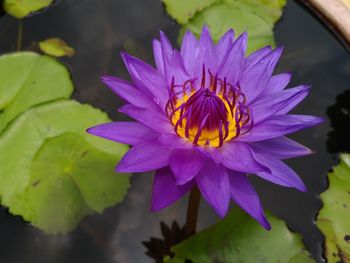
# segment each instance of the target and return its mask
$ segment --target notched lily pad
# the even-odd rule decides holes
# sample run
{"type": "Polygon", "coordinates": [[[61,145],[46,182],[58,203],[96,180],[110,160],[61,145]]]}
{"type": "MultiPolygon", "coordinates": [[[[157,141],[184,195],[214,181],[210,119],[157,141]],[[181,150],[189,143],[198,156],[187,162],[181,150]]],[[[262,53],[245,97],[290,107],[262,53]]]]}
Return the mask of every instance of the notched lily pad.
{"type": "Polygon", "coordinates": [[[101,212],[105,208],[113,205],[123,199],[129,185],[129,176],[125,174],[118,174],[113,171],[116,163],[127,150],[127,146],[114,143],[86,134],[86,128],[109,121],[106,114],[88,105],[83,105],[73,101],[58,101],[31,109],[22,114],[6,129],[0,137],[0,195],[2,204],[9,207],[10,212],[16,215],[21,215],[25,219],[48,233],[66,232],[74,229],[85,215],[95,212],[101,212]]]}
{"type": "Polygon", "coordinates": [[[214,5],[199,13],[188,23],[181,29],[180,36],[187,30],[191,31],[198,36],[199,36],[204,24],[210,28],[213,39],[216,41],[230,28],[234,28],[236,35],[238,35],[247,30],[249,36],[248,47],[248,53],[267,45],[271,45],[274,46],[273,30],[273,26],[256,14],[244,11],[235,5],[232,5],[225,3],[220,4],[214,5]]]}
{"type": "Polygon", "coordinates": [[[0,58],[0,132],[14,119],[24,111],[36,105],[55,100],[69,98],[73,91],[73,84],[70,77],[70,74],[66,67],[51,57],[43,56],[30,52],[20,52],[1,56],[0,58]]]}
{"type": "Polygon", "coordinates": [[[44,8],[52,4],[54,0],[4,0],[3,5],[4,10],[9,14],[10,14],[15,17],[20,19],[25,17],[29,14],[44,8]]]}
{"type": "Polygon", "coordinates": [[[304,248],[300,235],[291,232],[286,226],[284,222],[271,216],[267,216],[272,226],[272,231],[267,231],[263,228],[240,209],[234,208],[227,217],[213,226],[208,228],[185,241],[173,247],[172,250],[175,254],[174,258],[165,260],[166,263],[182,263],[189,259],[193,263],[232,262],[264,262],[279,263],[277,262],[300,263],[315,262],[304,248]]]}
{"type": "Polygon", "coordinates": [[[196,13],[213,4],[219,0],[175,0],[177,1],[171,0],[162,0],[166,8],[167,13],[169,13],[171,17],[175,19],[179,24],[184,24],[188,22],[196,13]]]}
{"type": "Polygon", "coordinates": [[[340,162],[337,166],[333,168],[333,172],[329,173],[328,180],[329,178],[329,188],[320,195],[323,202],[323,206],[318,215],[317,220],[317,225],[321,230],[325,236],[325,255],[329,263],[344,262],[350,262],[350,222],[349,218],[350,212],[350,154],[342,154],[340,157],[340,162]]]}
{"type": "Polygon", "coordinates": [[[206,25],[211,29],[212,37],[216,42],[228,29],[233,28],[236,32],[236,36],[247,30],[249,36],[248,49],[248,53],[267,45],[275,46],[274,42],[273,31],[274,25],[281,16],[286,0],[233,0],[201,1],[192,0],[186,1],[185,5],[183,1],[168,1],[164,0],[167,12],[183,26],[180,32],[180,40],[185,31],[189,30],[199,36],[203,26],[206,25]],[[190,7],[190,11],[186,10],[190,7]]]}
{"type": "Polygon", "coordinates": [[[75,54],[75,50],[67,44],[64,40],[57,38],[50,38],[43,41],[39,42],[39,46],[40,50],[46,54],[56,57],[61,57],[66,56],[71,57],[75,54]]]}

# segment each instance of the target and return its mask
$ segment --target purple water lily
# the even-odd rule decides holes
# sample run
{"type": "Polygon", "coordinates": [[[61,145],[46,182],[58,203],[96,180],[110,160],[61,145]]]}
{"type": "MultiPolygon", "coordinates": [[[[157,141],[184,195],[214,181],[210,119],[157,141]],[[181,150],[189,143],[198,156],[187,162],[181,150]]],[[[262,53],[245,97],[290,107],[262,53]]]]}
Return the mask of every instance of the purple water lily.
{"type": "Polygon", "coordinates": [[[311,87],[303,85],[286,89],[291,77],[288,73],[272,75],[283,49],[263,48],[246,57],[247,34],[243,33],[235,41],[233,29],[224,34],[217,44],[213,43],[208,29],[205,26],[198,41],[190,31],[185,33],[180,52],[172,47],[166,36],[161,31],[159,40],[154,40],[153,44],[156,69],[132,56],[122,53],[123,59],[132,79],[132,83],[110,76],[103,77],[103,82],[128,103],[119,109],[137,122],[113,122],[90,128],[89,133],[111,140],[132,145],[116,168],[118,172],[143,172],[155,170],[151,210],[156,211],[168,206],[197,185],[202,195],[222,218],[227,213],[231,199],[266,228],[270,228],[257,193],[249,182],[247,174],[254,174],[273,183],[306,191],[306,187],[294,171],[281,161],[284,159],[311,154],[309,149],[286,137],[284,135],[321,123],[321,118],[311,116],[288,114],[290,110],[303,100],[311,87]]]}

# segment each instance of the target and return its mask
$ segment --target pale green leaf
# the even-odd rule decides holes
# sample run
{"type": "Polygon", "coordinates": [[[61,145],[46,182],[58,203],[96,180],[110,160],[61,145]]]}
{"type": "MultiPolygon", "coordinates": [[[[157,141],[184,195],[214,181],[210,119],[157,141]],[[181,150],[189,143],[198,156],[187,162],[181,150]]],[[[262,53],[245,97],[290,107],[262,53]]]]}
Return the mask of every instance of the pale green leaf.
{"type": "Polygon", "coordinates": [[[32,107],[49,101],[53,101],[59,99],[69,98],[73,90],[73,84],[71,80],[69,72],[66,67],[51,57],[45,56],[41,56],[35,53],[27,52],[20,52],[1,56],[0,57],[0,133],[6,126],[6,125],[24,111],[32,107]]]}
{"type": "Polygon", "coordinates": [[[40,50],[46,54],[56,57],[68,56],[69,57],[73,56],[75,54],[75,50],[67,44],[64,40],[57,38],[50,38],[43,41],[39,42],[39,46],[40,50]]]}
{"type": "Polygon", "coordinates": [[[329,263],[344,262],[350,262],[350,222],[349,218],[350,212],[350,154],[342,154],[340,157],[340,164],[333,168],[333,172],[329,173],[328,180],[329,178],[329,188],[320,195],[323,202],[323,206],[318,215],[317,220],[317,224],[325,236],[325,255],[329,263]]]}
{"type": "Polygon", "coordinates": [[[172,250],[175,254],[175,258],[166,260],[166,263],[183,263],[187,259],[194,263],[233,262],[261,262],[278,263],[282,262],[289,263],[301,263],[314,262],[304,247],[301,237],[297,234],[290,231],[286,226],[284,222],[271,216],[267,216],[272,226],[272,231],[267,231],[240,209],[235,208],[223,220],[199,233],[187,240],[173,247],[172,250]]]}
{"type": "Polygon", "coordinates": [[[53,3],[53,0],[4,0],[3,5],[4,10],[9,14],[17,18],[23,18],[29,14],[33,12],[37,11],[46,7],[53,3]]]}
{"type": "Polygon", "coordinates": [[[2,204],[8,207],[11,213],[22,216],[33,224],[49,233],[66,232],[73,229],[85,215],[95,212],[100,212],[104,209],[122,200],[129,185],[129,176],[125,174],[118,174],[114,172],[114,167],[126,150],[127,146],[115,143],[96,137],[87,134],[85,130],[89,127],[110,121],[106,114],[88,105],[83,105],[73,101],[58,101],[33,108],[20,115],[0,136],[0,194],[2,204]]]}

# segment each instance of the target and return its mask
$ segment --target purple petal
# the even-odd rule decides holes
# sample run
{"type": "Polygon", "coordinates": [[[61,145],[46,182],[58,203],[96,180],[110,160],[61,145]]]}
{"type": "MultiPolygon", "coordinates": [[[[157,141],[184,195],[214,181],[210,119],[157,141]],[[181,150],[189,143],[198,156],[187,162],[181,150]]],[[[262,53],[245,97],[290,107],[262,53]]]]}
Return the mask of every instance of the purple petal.
{"type": "Polygon", "coordinates": [[[149,91],[154,97],[154,101],[158,104],[163,108],[164,108],[166,104],[169,97],[166,83],[163,77],[159,73],[159,72],[149,65],[136,58],[129,55],[125,53],[122,53],[122,57],[130,75],[135,83],[138,87],[149,91]]]}
{"type": "Polygon", "coordinates": [[[156,171],[153,184],[152,196],[151,207],[151,211],[157,211],[166,207],[177,200],[181,197],[193,187],[193,182],[188,183],[185,185],[180,186],[176,185],[175,179],[169,167],[165,167],[156,171]]]}
{"type": "Polygon", "coordinates": [[[179,136],[174,132],[172,133],[161,133],[158,138],[158,141],[164,146],[176,149],[192,149],[194,144],[187,141],[179,136]]]}
{"type": "Polygon", "coordinates": [[[258,63],[251,67],[247,70],[245,70],[239,84],[242,90],[246,97],[248,104],[254,100],[266,87],[271,77],[277,63],[282,52],[282,48],[277,48],[264,57],[260,59],[258,63]]]}
{"type": "Polygon", "coordinates": [[[195,68],[198,67],[198,66],[196,62],[195,55],[197,51],[198,53],[197,45],[198,47],[198,42],[196,38],[191,31],[186,31],[185,35],[184,35],[181,47],[181,55],[183,58],[184,64],[186,69],[189,74],[194,76],[198,69],[195,68]]]}
{"type": "Polygon", "coordinates": [[[299,87],[292,88],[285,90],[277,92],[261,97],[257,98],[250,106],[251,109],[254,115],[254,123],[257,124],[261,122],[272,115],[285,114],[287,113],[303,100],[307,96],[309,92],[310,86],[297,86],[299,87]]]}
{"type": "Polygon", "coordinates": [[[312,151],[308,148],[286,137],[277,137],[279,138],[275,138],[263,141],[255,142],[251,144],[252,146],[257,148],[264,152],[272,155],[280,159],[285,159],[292,158],[300,156],[308,155],[312,153],[312,151]]]}
{"type": "Polygon", "coordinates": [[[215,151],[211,151],[213,157],[217,162],[221,163],[226,167],[232,170],[241,172],[246,173],[255,173],[259,171],[268,171],[268,169],[255,160],[251,152],[250,146],[247,143],[233,142],[224,144],[221,148],[219,148],[215,151]]]}
{"type": "Polygon", "coordinates": [[[232,29],[230,29],[221,37],[216,46],[217,61],[217,65],[221,65],[226,57],[233,44],[234,38],[234,30],[232,29]]]}
{"type": "Polygon", "coordinates": [[[164,62],[162,50],[161,43],[156,39],[154,39],[153,42],[153,49],[154,57],[157,69],[162,75],[165,75],[164,62]]]}
{"type": "Polygon", "coordinates": [[[206,200],[221,217],[225,216],[228,210],[230,198],[229,178],[227,173],[227,169],[220,165],[217,165],[212,162],[208,161],[203,168],[195,178],[198,186],[203,196],[206,200]]]}
{"type": "Polygon", "coordinates": [[[173,130],[170,123],[168,119],[167,119],[162,115],[158,112],[152,111],[145,108],[141,108],[130,104],[126,104],[119,109],[119,111],[126,114],[130,117],[136,120],[149,127],[157,132],[173,132],[173,130]]]}
{"type": "Polygon", "coordinates": [[[266,218],[264,212],[261,202],[254,188],[248,180],[247,175],[231,171],[229,172],[231,197],[235,202],[239,206],[255,219],[265,228],[269,230],[272,229],[266,218]]]}
{"type": "Polygon", "coordinates": [[[124,156],[117,166],[116,170],[119,172],[127,172],[125,173],[134,172],[143,172],[155,170],[167,166],[169,163],[170,157],[172,153],[171,149],[157,145],[154,141],[144,142],[144,143],[133,146],[124,156]]]}
{"type": "Polygon", "coordinates": [[[249,70],[252,66],[256,65],[261,59],[271,52],[272,49],[271,46],[267,46],[265,47],[260,49],[254,52],[247,57],[244,64],[244,71],[245,71],[249,70]]]}
{"type": "Polygon", "coordinates": [[[107,123],[95,126],[88,129],[87,132],[94,135],[110,140],[132,145],[143,143],[144,141],[157,137],[153,130],[147,127],[140,123],[134,122],[110,122],[112,123],[107,123]]]}
{"type": "Polygon", "coordinates": [[[295,132],[302,129],[314,126],[323,122],[321,118],[313,116],[301,115],[276,115],[269,118],[255,126],[248,133],[237,138],[238,141],[245,142],[249,142],[260,141],[282,136],[288,134],[295,132]]]}
{"type": "Polygon", "coordinates": [[[269,168],[271,172],[259,172],[255,174],[266,180],[282,186],[295,188],[303,192],[307,191],[306,187],[302,181],[296,173],[290,168],[280,160],[272,156],[273,155],[263,153],[261,150],[255,149],[253,151],[254,158],[263,165],[269,168]]]}
{"type": "Polygon", "coordinates": [[[142,92],[133,86],[128,82],[118,78],[110,76],[103,76],[102,78],[102,82],[106,84],[112,91],[125,100],[130,103],[134,105],[136,105],[140,107],[153,108],[151,109],[159,110],[159,105],[157,105],[148,93],[142,92]]]}
{"type": "Polygon", "coordinates": [[[221,78],[227,77],[227,81],[234,85],[236,85],[236,84],[241,73],[243,68],[244,62],[244,57],[246,49],[247,43],[247,33],[243,33],[234,43],[228,53],[226,57],[221,65],[218,65],[218,70],[219,76],[223,77],[221,78]]]}
{"type": "Polygon", "coordinates": [[[204,160],[202,155],[198,152],[193,149],[189,150],[176,150],[172,155],[170,159],[170,167],[174,174],[176,181],[177,185],[182,185],[192,180],[198,173],[201,169],[203,165],[204,160]]]}
{"type": "Polygon", "coordinates": [[[289,83],[291,79],[291,74],[289,73],[282,73],[271,77],[266,87],[262,92],[260,95],[261,96],[265,96],[265,95],[280,91],[286,88],[289,83]]]}
{"type": "MultiPolygon", "coordinates": [[[[211,37],[210,34],[208,27],[204,24],[202,31],[199,41],[200,55],[203,59],[202,62],[205,66],[205,67],[215,73],[216,67],[217,58],[216,53],[216,49],[211,37]]],[[[201,64],[197,64],[197,66],[201,66],[201,64]]],[[[198,63],[198,61],[195,62],[198,63]]]]}
{"type": "Polygon", "coordinates": [[[166,78],[168,84],[172,83],[171,82],[174,77],[176,84],[182,84],[187,80],[191,78],[188,74],[185,68],[183,59],[180,53],[172,47],[170,42],[166,36],[163,32],[160,32],[160,40],[162,48],[164,64],[164,75],[166,78]]]}

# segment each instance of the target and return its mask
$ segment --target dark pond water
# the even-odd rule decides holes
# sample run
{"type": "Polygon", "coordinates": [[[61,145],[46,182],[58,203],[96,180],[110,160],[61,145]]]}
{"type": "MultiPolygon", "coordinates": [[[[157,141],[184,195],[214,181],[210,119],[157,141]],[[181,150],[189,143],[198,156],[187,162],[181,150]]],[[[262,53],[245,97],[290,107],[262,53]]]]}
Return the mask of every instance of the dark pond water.
{"type": "MultiPolygon", "coordinates": [[[[258,179],[254,182],[267,210],[285,220],[292,229],[302,234],[307,247],[318,261],[322,262],[321,251],[323,236],[314,224],[315,215],[321,206],[318,194],[327,187],[326,175],[331,166],[337,162],[336,155],[338,151],[349,150],[349,135],[350,75],[350,58],[344,49],[328,31],[304,9],[292,1],[289,1],[283,18],[276,28],[276,38],[278,45],[282,45],[286,48],[277,71],[293,71],[293,84],[307,83],[314,85],[311,94],[297,109],[296,113],[312,114],[324,117],[327,121],[322,125],[291,136],[317,151],[315,155],[290,161],[290,165],[301,175],[309,190],[306,194],[270,184],[258,179]],[[332,128],[326,111],[329,107],[328,113],[332,118],[332,128]],[[339,93],[338,104],[334,104],[339,93]]],[[[151,39],[157,37],[159,29],[163,30],[176,42],[178,27],[165,13],[159,0],[106,0],[102,1],[86,0],[63,0],[43,13],[24,20],[24,30],[23,49],[33,49],[33,42],[50,37],[62,37],[77,50],[76,56],[62,61],[70,68],[76,87],[74,98],[82,102],[87,102],[108,112],[114,120],[126,119],[115,111],[122,102],[98,81],[101,74],[108,73],[128,78],[119,54],[120,50],[125,50],[153,64],[151,39]]],[[[145,249],[141,242],[152,236],[160,236],[159,222],[162,220],[168,223],[175,219],[182,224],[185,218],[186,198],[159,213],[150,213],[148,209],[152,182],[152,174],[137,174],[131,180],[132,186],[124,202],[107,210],[101,215],[96,215],[85,218],[77,229],[68,235],[49,236],[27,224],[21,218],[10,215],[5,207],[0,209],[0,263],[14,262],[18,263],[105,262],[153,262],[144,255],[145,249]]],[[[15,50],[18,24],[17,20],[5,15],[0,18],[0,54],[15,50]]],[[[215,222],[219,219],[206,204],[201,203],[199,229],[201,229],[215,222]]]]}

